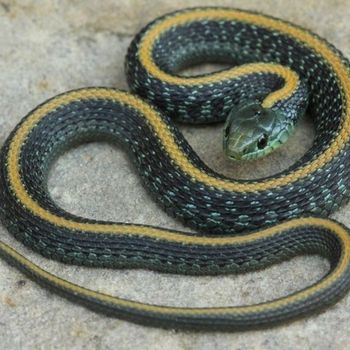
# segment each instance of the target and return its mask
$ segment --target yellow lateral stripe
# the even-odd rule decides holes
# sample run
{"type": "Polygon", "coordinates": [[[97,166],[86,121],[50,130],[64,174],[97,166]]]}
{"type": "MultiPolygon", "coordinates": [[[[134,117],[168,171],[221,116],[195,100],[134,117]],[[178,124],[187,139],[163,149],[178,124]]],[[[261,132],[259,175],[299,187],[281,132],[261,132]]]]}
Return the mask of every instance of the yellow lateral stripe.
{"type": "Polygon", "coordinates": [[[186,316],[199,315],[231,314],[263,312],[269,310],[283,307],[307,298],[331,285],[342,276],[349,264],[350,256],[350,239],[348,234],[345,229],[336,223],[325,219],[310,218],[308,219],[299,219],[293,220],[294,224],[298,226],[298,221],[329,229],[337,235],[343,246],[343,252],[340,261],[334,271],[328,275],[318,283],[311,286],[292,295],[264,303],[253,305],[226,307],[214,307],[192,308],[163,306],[147,304],[115,297],[84,288],[53,275],[39,267],[5,244],[0,241],[0,249],[23,265],[51,283],[58,285],[74,294],[79,294],[105,302],[119,306],[148,312],[152,312],[162,314],[177,314],[186,316]]]}

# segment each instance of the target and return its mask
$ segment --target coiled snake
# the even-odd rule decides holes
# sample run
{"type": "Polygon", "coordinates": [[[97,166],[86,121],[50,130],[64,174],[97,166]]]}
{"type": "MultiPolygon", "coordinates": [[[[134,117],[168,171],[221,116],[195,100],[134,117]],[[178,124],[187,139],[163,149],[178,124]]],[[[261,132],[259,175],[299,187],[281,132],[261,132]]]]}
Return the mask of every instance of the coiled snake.
{"type": "MultiPolygon", "coordinates": [[[[44,256],[68,263],[119,268],[146,268],[166,272],[189,274],[237,273],[259,269],[301,254],[318,254],[329,259],[331,268],[328,274],[315,284],[288,296],[260,304],[234,307],[188,308],[152,305],[110,296],[80,287],[50,274],[32,263],[4,243],[0,242],[0,255],[39,282],[68,297],[100,311],[136,322],[170,328],[233,330],[272,325],[311,313],[334,303],[347,292],[350,286],[350,243],[348,230],[339,223],[325,218],[349,198],[350,78],[348,61],[332,46],[312,33],[287,22],[256,13],[224,8],[193,8],[169,14],[157,19],[142,30],[131,43],[126,59],[126,72],[131,91],[143,98],[122,91],[104,88],[87,88],[64,93],[42,104],[27,115],[13,131],[2,148],[0,182],[0,211],[2,222],[15,237],[44,256]],[[72,215],[56,205],[49,195],[46,181],[50,165],[61,152],[81,142],[106,139],[126,146],[145,184],[158,202],[170,213],[205,235],[196,235],[143,225],[95,221],[72,215]],[[228,179],[208,168],[190,147],[170,118],[193,123],[223,121],[233,111],[244,116],[254,112],[258,121],[260,114],[286,117],[286,128],[276,134],[274,126],[252,134],[236,150],[229,139],[224,140],[227,154],[234,158],[251,158],[268,152],[285,139],[286,132],[306,107],[307,101],[316,126],[316,135],[313,145],[300,160],[289,169],[268,178],[253,181],[228,179]],[[235,62],[235,67],[193,78],[180,76],[175,73],[185,65],[208,60],[235,62]]],[[[226,122],[225,136],[236,133],[233,121],[226,122]]]]}

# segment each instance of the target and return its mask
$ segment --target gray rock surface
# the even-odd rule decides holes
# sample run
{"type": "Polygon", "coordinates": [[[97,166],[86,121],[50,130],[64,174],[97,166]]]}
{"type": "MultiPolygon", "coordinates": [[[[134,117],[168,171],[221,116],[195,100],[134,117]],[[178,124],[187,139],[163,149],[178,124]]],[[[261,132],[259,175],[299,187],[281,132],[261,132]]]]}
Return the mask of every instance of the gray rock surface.
{"type": "MultiPolygon", "coordinates": [[[[350,0],[338,0],[277,1],[271,0],[202,1],[88,0],[0,0],[0,146],[23,115],[47,98],[65,90],[92,85],[127,88],[123,68],[125,51],[134,34],[151,19],[166,12],[182,7],[200,5],[226,5],[257,10],[286,19],[308,28],[325,37],[350,57],[350,0]]],[[[251,349],[345,349],[350,347],[350,294],[324,313],[272,329],[239,333],[206,333],[176,332],[144,327],[93,313],[43,289],[0,259],[0,349],[251,349]]],[[[3,240],[46,269],[67,279],[91,288],[142,301],[187,306],[241,305],[269,299],[291,293],[317,280],[327,272],[328,263],[317,257],[300,257],[262,271],[239,276],[191,277],[153,273],[148,271],[115,271],[69,266],[44,259],[21,245],[0,225],[0,235],[3,240]]],[[[180,229],[185,228],[161,211],[144,190],[134,169],[123,152],[106,144],[91,144],[78,147],[60,158],[52,170],[49,182],[50,193],[61,206],[77,214],[98,219],[144,223],[180,229]]],[[[209,165],[220,172],[241,178],[258,177],[274,173],[288,166],[308,148],[312,141],[312,123],[306,120],[301,123],[296,134],[287,144],[268,159],[244,165],[229,164],[221,153],[221,127],[182,127],[188,140],[209,165]]],[[[333,216],[350,227],[349,205],[333,216]]]]}

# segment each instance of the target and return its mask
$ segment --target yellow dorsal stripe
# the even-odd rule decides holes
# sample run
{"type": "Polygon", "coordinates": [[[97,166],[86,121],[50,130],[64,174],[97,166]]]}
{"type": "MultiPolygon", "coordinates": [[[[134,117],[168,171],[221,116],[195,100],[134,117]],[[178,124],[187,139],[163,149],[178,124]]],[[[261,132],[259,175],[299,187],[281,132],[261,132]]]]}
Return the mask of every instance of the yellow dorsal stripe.
{"type": "Polygon", "coordinates": [[[284,176],[257,183],[243,183],[231,182],[215,178],[194,167],[177,146],[171,134],[152,107],[133,96],[117,91],[106,89],[91,89],[77,91],[60,96],[50,101],[33,112],[24,122],[13,137],[9,149],[7,167],[10,184],[15,195],[22,204],[36,215],[49,222],[66,228],[87,231],[110,233],[124,233],[140,235],[187,244],[211,245],[240,244],[274,235],[284,229],[288,229],[307,224],[319,226],[332,230],[339,238],[344,246],[341,259],[335,270],[324,278],[321,282],[295,294],[272,302],[256,305],[231,308],[221,308],[203,309],[163,307],[139,303],[109,296],[91,291],[71,284],[45,272],[35,265],[20,257],[10,249],[0,242],[1,249],[46,279],[72,291],[104,301],[127,307],[153,312],[166,313],[175,313],[187,315],[245,312],[258,312],[273,308],[286,306],[293,302],[309,297],[330,285],[340,278],[349,265],[350,247],[349,235],[341,226],[333,222],[320,219],[297,219],[248,236],[236,237],[204,237],[188,236],[170,231],[133,225],[101,224],[89,224],[79,223],[59,217],[43,208],[29,196],[21,180],[19,169],[19,162],[21,154],[21,148],[26,138],[39,121],[52,111],[73,101],[86,98],[104,98],[125,104],[139,111],[150,123],[160,139],[169,155],[181,169],[191,176],[196,181],[200,181],[210,186],[233,191],[256,191],[270,189],[296,181],[321,167],[335,156],[348,140],[350,131],[349,124],[350,113],[348,104],[350,90],[349,73],[339,57],[324,43],[305,31],[282,22],[254,14],[231,10],[205,10],[182,13],[169,18],[173,24],[204,18],[240,20],[274,29],[280,31],[306,43],[327,61],[332,67],[339,80],[343,91],[346,110],[344,116],[343,126],[339,134],[328,150],[317,159],[303,168],[284,176]]]}
{"type": "Polygon", "coordinates": [[[176,314],[189,316],[202,315],[229,314],[233,315],[237,314],[263,312],[268,310],[286,307],[292,303],[307,299],[316,293],[321,291],[331,285],[343,275],[349,265],[350,249],[350,239],[348,234],[338,223],[322,219],[310,218],[308,219],[300,219],[294,220],[289,223],[290,226],[302,224],[306,223],[328,229],[334,232],[339,238],[343,246],[343,251],[342,256],[336,268],[321,281],[305,289],[288,296],[282,298],[259,304],[242,306],[228,307],[194,308],[181,307],[161,306],[142,303],[135,301],[120,298],[97,292],[84,288],[62,279],[43,270],[0,241],[0,250],[4,251],[28,269],[33,271],[44,279],[67,290],[78,295],[80,294],[89,298],[93,298],[102,302],[114,305],[143,311],[164,314],[176,314]]]}
{"type": "MultiPolygon", "coordinates": [[[[313,172],[335,156],[349,138],[349,109],[348,104],[346,117],[342,128],[337,138],[321,156],[304,167],[284,176],[255,183],[241,183],[214,178],[193,165],[177,146],[172,134],[154,109],[150,106],[134,96],[124,93],[109,89],[86,89],[59,96],[48,102],[33,112],[25,121],[14,136],[10,146],[8,157],[8,173],[11,186],[17,198],[36,215],[59,226],[75,229],[98,232],[125,232],[125,227],[107,224],[92,224],[78,223],[58,216],[49,212],[33,201],[26,191],[20,177],[19,166],[21,147],[33,127],[50,112],[61,106],[80,99],[97,98],[103,98],[126,104],[139,111],[151,124],[169,155],[181,169],[195,180],[210,186],[231,191],[244,192],[265,190],[291,183],[313,172]]],[[[349,76],[340,59],[327,45],[306,32],[282,22],[255,15],[232,11],[228,11],[230,16],[239,19],[239,15],[244,17],[249,16],[252,21],[256,18],[257,23],[266,20],[268,25],[294,36],[298,39],[306,42],[329,61],[338,76],[347,100],[349,99],[349,76]]],[[[127,231],[139,233],[141,227],[128,226],[127,231]]],[[[161,235],[155,228],[154,235],[161,235]]],[[[210,9],[208,15],[213,15],[211,11],[216,11],[210,9]]],[[[149,234],[152,230],[146,229],[149,234]]],[[[199,12],[194,12],[197,16],[199,12]]]]}
{"type": "Polygon", "coordinates": [[[325,60],[333,69],[342,87],[344,103],[344,119],[342,127],[338,135],[327,150],[312,162],[294,172],[272,179],[255,183],[245,183],[227,182],[224,180],[216,179],[193,169],[189,163],[177,157],[178,163],[182,165],[184,170],[198,180],[211,186],[223,189],[241,192],[250,192],[263,190],[285,185],[298,180],[308,175],[323,166],[333,158],[344,146],[349,139],[350,127],[350,106],[348,101],[350,100],[350,81],[349,72],[341,60],[337,55],[327,44],[308,32],[302,29],[281,21],[261,15],[230,9],[195,9],[193,10],[179,13],[169,17],[150,28],[143,39],[140,48],[140,60],[146,69],[152,76],[170,83],[182,85],[210,84],[225,78],[235,74],[234,70],[231,72],[221,72],[213,74],[208,77],[196,77],[190,78],[173,76],[163,71],[157,66],[152,58],[152,49],[155,42],[163,32],[169,29],[173,26],[181,25],[192,21],[209,20],[226,20],[247,22],[252,24],[274,30],[288,35],[295,39],[305,43],[325,60]]]}

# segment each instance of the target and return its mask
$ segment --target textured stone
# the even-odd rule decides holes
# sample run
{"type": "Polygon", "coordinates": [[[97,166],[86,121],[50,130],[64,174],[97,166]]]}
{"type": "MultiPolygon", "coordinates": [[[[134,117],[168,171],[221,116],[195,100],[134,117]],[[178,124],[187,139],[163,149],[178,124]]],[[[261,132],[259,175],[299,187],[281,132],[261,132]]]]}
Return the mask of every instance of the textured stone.
{"type": "MultiPolygon", "coordinates": [[[[151,19],[166,12],[187,6],[204,5],[232,5],[232,1],[159,1],[37,0],[0,0],[0,89],[1,95],[0,146],[23,115],[50,96],[74,88],[94,85],[127,88],[123,69],[125,52],[134,34],[151,19]]],[[[129,349],[293,349],[297,348],[318,349],[345,349],[349,345],[350,309],[350,295],[324,313],[272,329],[239,333],[207,333],[175,332],[143,327],[94,313],[46,291],[0,260],[0,344],[3,349],[60,349],[64,348],[129,349]]],[[[1,239],[53,273],[85,286],[114,294],[147,302],[188,306],[238,305],[267,300],[293,292],[317,280],[327,272],[328,262],[316,257],[301,257],[262,271],[239,276],[191,277],[153,273],[148,271],[118,271],[91,269],[66,265],[44,259],[21,245],[0,225],[1,239]]],[[[123,152],[107,144],[88,144],[71,151],[59,159],[52,170],[49,185],[52,196],[62,207],[76,214],[99,219],[145,223],[180,229],[186,229],[162,212],[144,190],[134,169],[123,152]]],[[[221,152],[221,127],[182,127],[187,138],[203,159],[216,170],[227,175],[242,178],[264,176],[278,172],[292,163],[312,144],[312,122],[305,120],[287,145],[262,161],[238,165],[227,162],[221,152]]],[[[348,0],[273,1],[250,1],[236,0],[233,6],[257,10],[286,19],[308,28],[327,38],[349,57],[350,9],[348,0]]],[[[343,223],[350,225],[349,204],[334,216],[343,223]]],[[[202,67],[196,72],[201,72],[209,67],[202,67]]]]}

